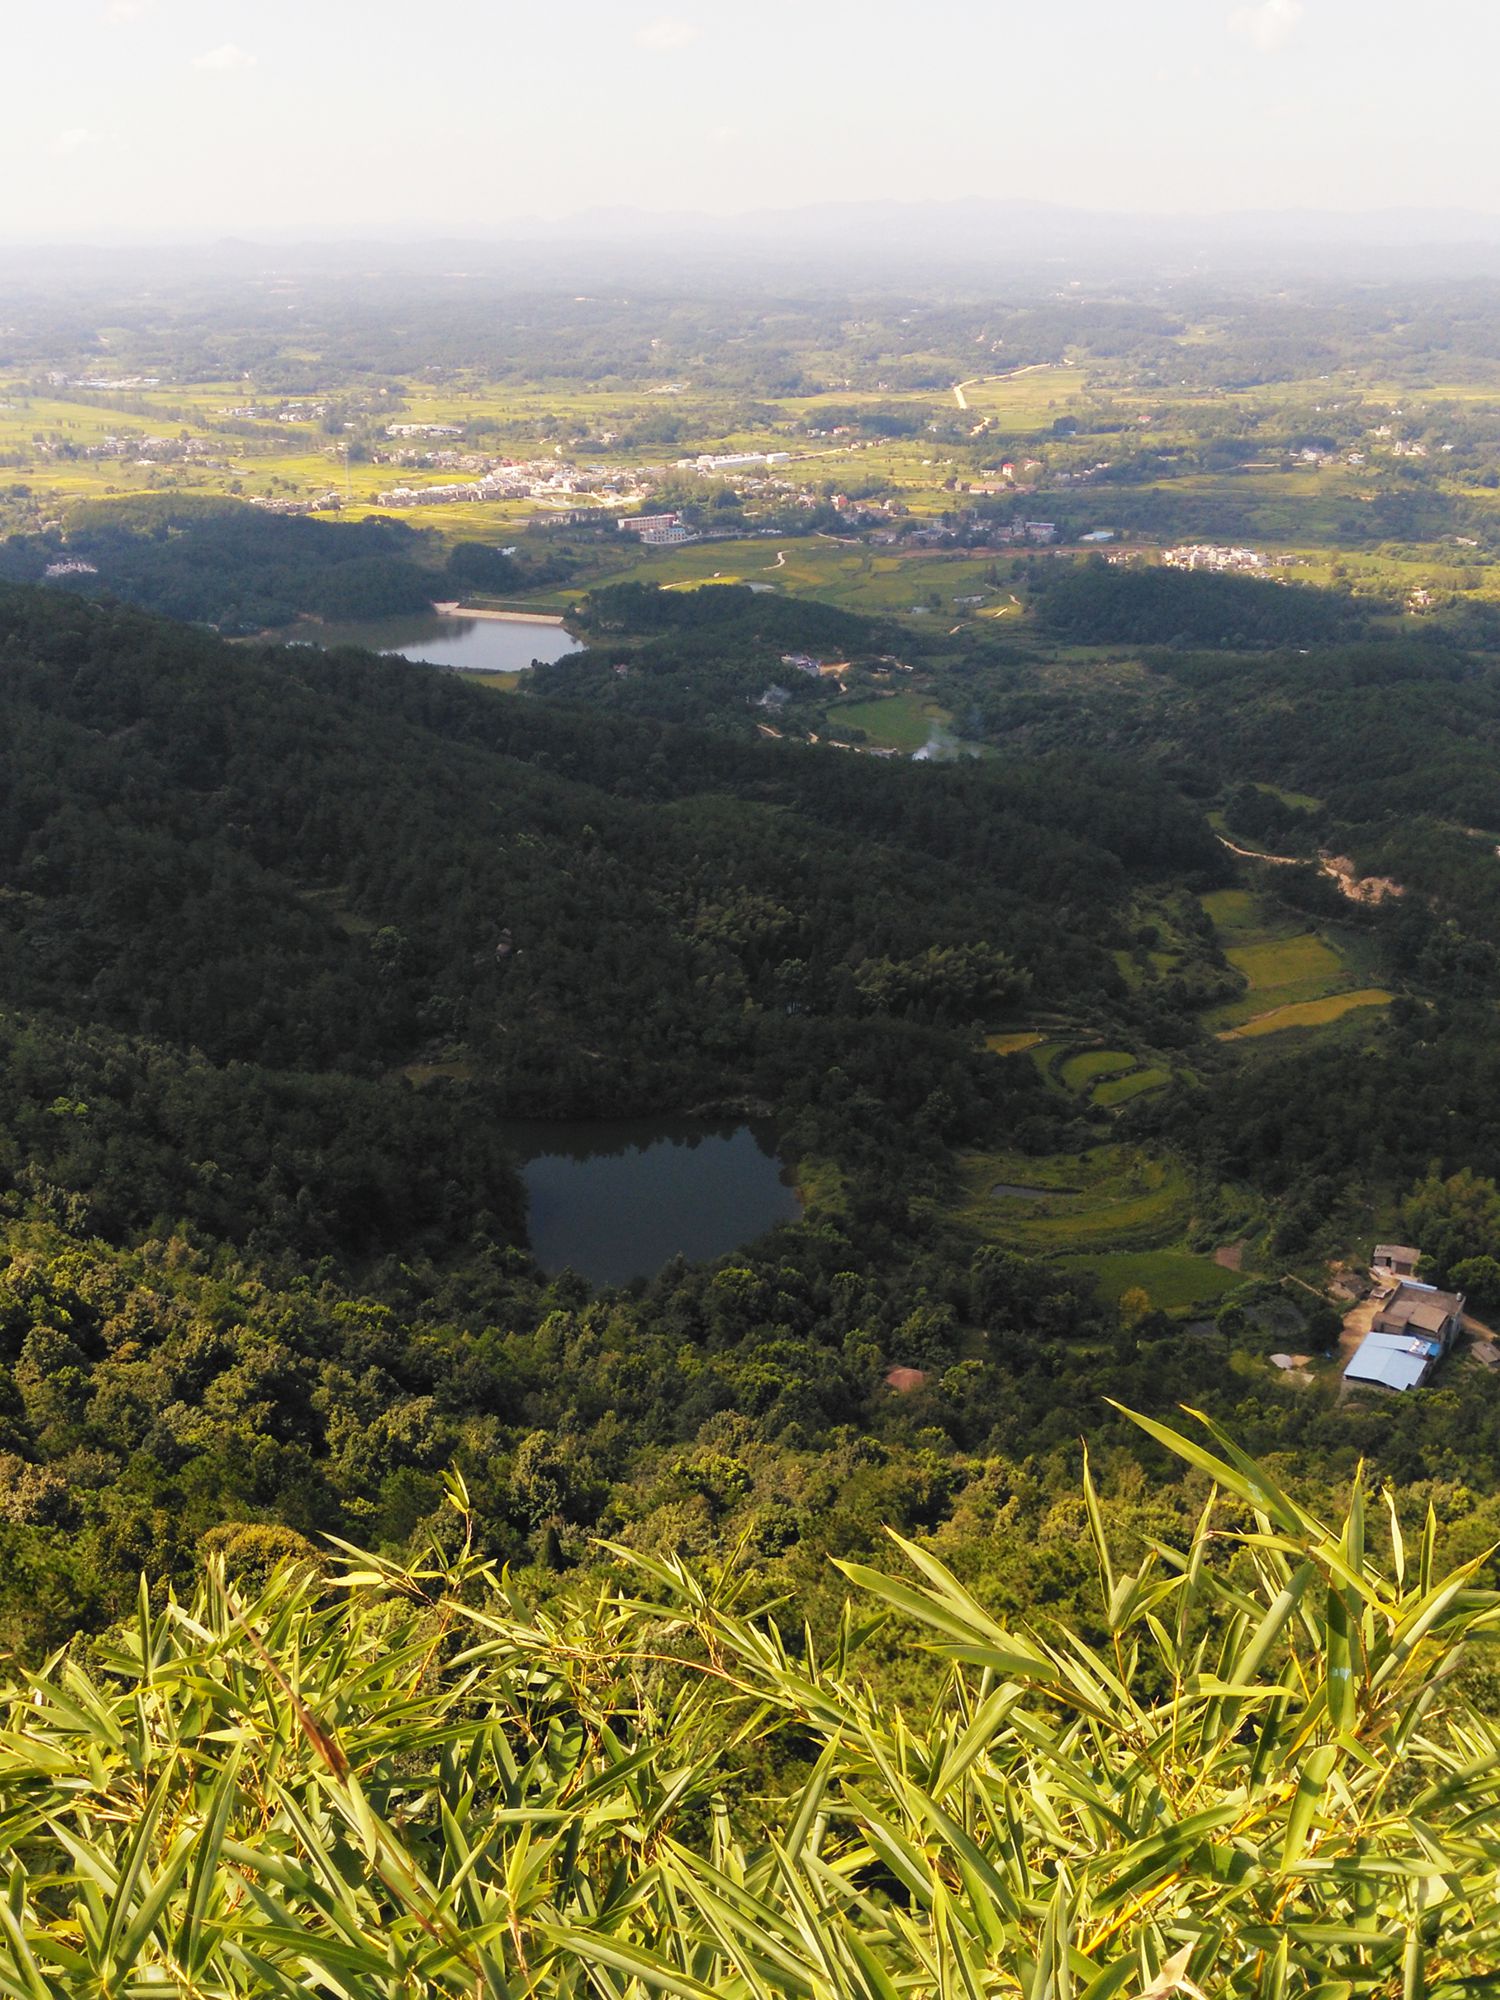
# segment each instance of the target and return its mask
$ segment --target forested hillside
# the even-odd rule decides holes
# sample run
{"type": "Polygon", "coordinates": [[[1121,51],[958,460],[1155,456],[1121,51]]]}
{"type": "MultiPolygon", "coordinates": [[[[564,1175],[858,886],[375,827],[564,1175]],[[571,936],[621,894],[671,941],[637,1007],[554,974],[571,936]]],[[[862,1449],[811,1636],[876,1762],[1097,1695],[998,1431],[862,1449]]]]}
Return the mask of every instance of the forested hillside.
{"type": "MultiPolygon", "coordinates": [[[[1496,1460],[1500,1401],[1488,1376],[1399,1405],[1336,1407],[1265,1379],[1275,1283],[1195,1328],[1097,1290],[1087,1271],[973,1219],[972,1160],[1113,1156],[1124,1133],[1126,1207],[1157,1184],[1208,1242],[1264,1197],[1293,1245],[1333,1226],[1359,1184],[1495,1161],[1484,1120],[1439,1095],[1472,1064],[1473,1021],[1409,1008],[1360,1053],[1310,1048],[1238,1075],[1200,1011],[1236,984],[1205,913],[1236,867],[1194,802],[1150,765],[1102,747],[924,769],[490,694],[400,661],[223,643],[116,608],[19,590],[0,600],[4,788],[0,877],[0,1362],[0,1632],[29,1649],[122,1614],[140,1573],[187,1582],[212,1546],[275,1553],[332,1531],[394,1550],[442,1515],[444,1469],[463,1468],[486,1551],[549,1572],[590,1565],[599,1532],[643,1550],[741,1551],[765,1587],[792,1586],[817,1625],[835,1616],[826,1554],[869,1552],[885,1524],[940,1537],[961,1569],[1012,1601],[1081,1605],[1089,1571],[1071,1511],[1079,1430],[1094,1436],[1111,1505],[1132,1506],[1134,1457],[1104,1398],[1156,1410],[1184,1400],[1234,1415],[1257,1446],[1316,1451],[1317,1479],[1335,1481],[1362,1451],[1416,1479],[1496,1460]],[[532,1265],[504,1117],[665,1107],[764,1111],[810,1196],[805,1218],[733,1256],[603,1296],[532,1265]],[[1189,1065],[1166,1092],[1114,1113],[1062,1090],[1010,1025],[1042,1014],[1189,1065]],[[1143,978],[1142,909],[1181,924],[1179,969],[1143,978]],[[1356,1155],[1337,1137],[1383,1075],[1413,1088],[1405,1115],[1392,1093],[1356,1155]]],[[[1473,1506],[1452,1515],[1462,1547],[1489,1517],[1473,1506]]]]}
{"type": "Polygon", "coordinates": [[[915,1420],[868,1448],[870,1492],[847,1531],[825,1519],[834,1491],[808,1450],[874,1426],[886,1366],[945,1367],[983,1344],[942,1420],[971,1443],[1037,1400],[1001,1386],[1039,1366],[1047,1343],[1099,1323],[1097,1306],[1064,1277],[947,1236],[939,1207],[956,1145],[996,1130],[1050,1143],[1070,1122],[1030,1065],[997,1061],[981,1035],[1039,992],[1125,1019],[1136,1006],[1107,947],[1134,886],[1182,874],[1216,881],[1226,864],[1195,811],[1107,762],[923,773],[495,699],[441,675],[363,656],[236,648],[117,609],[16,591],[0,602],[4,770],[0,970],[6,1253],[8,1629],[51,1637],[118,1604],[133,1572],[183,1573],[204,1530],[225,1519],[404,1536],[438,1503],[438,1473],[456,1455],[472,1469],[494,1547],[576,1561],[591,1525],[638,1511],[713,1525],[737,1511],[776,1553],[817,1529],[867,1539],[880,1518],[938,1517],[957,1489],[944,1461],[912,1474],[915,1420]],[[504,1114],[749,1104],[772,1114],[790,1157],[813,1163],[831,1192],[817,1219],[731,1272],[667,1271],[642,1301],[592,1305],[571,1279],[547,1285],[526,1258],[523,1207],[498,1131],[504,1114]]]}

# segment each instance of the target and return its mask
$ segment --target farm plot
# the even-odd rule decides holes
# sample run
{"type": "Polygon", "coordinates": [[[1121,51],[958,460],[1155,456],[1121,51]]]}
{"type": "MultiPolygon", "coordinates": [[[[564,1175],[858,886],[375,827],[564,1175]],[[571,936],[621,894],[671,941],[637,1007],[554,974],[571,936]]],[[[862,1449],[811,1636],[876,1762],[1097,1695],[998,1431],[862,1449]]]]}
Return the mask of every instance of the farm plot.
{"type": "Polygon", "coordinates": [[[1133,1291],[1144,1292],[1152,1306],[1168,1312],[1211,1306],[1244,1281],[1239,1273],[1217,1265],[1212,1259],[1169,1249],[1156,1251],[1119,1253],[1086,1260],[1064,1260],[1062,1267],[1091,1282],[1101,1296],[1116,1303],[1133,1291]]]}
{"type": "Polygon", "coordinates": [[[1108,1145],[1077,1155],[1058,1155],[1039,1160],[1008,1153],[975,1154],[962,1162],[964,1189],[960,1216],[985,1237],[1036,1253],[1068,1254],[1091,1250],[1164,1247],[1181,1238],[1190,1220],[1193,1194],[1184,1169],[1175,1160],[1153,1156],[1136,1147],[1108,1145]]]}

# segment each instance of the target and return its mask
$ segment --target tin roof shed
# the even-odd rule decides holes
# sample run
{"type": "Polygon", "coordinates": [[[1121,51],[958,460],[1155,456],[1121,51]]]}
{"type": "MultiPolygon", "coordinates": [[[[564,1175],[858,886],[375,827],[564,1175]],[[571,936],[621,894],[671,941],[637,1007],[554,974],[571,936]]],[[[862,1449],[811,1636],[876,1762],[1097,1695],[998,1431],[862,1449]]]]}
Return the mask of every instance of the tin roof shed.
{"type": "Polygon", "coordinates": [[[1349,1382],[1367,1382],[1399,1392],[1422,1386],[1442,1350],[1439,1343],[1408,1335],[1374,1332],[1367,1336],[1344,1371],[1344,1379],[1349,1382]]]}

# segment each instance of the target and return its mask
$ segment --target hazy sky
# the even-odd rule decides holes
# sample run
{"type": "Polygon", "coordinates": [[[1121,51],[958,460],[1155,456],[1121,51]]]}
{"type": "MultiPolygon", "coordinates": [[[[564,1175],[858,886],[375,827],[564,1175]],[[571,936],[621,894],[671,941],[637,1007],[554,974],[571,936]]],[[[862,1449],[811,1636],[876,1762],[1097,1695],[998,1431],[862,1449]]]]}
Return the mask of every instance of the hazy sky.
{"type": "Polygon", "coordinates": [[[605,205],[728,210],[860,197],[936,198],[964,194],[1167,211],[1259,207],[1500,206],[1500,153],[1491,143],[1500,18],[1491,0],[1168,0],[664,0],[217,0],[4,0],[5,115],[0,121],[0,239],[201,234],[288,228],[503,232],[506,220],[605,205]]]}

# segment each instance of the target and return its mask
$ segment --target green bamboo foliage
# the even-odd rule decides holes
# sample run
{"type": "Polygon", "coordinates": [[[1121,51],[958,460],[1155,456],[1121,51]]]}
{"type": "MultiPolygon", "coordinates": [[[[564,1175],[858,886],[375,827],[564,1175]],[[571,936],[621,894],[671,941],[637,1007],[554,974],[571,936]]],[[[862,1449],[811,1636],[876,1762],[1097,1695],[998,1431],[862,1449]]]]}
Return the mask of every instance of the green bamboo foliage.
{"type": "Polygon", "coordinates": [[[898,1572],[846,1565],[852,1605],[828,1653],[680,1566],[617,1555],[616,1581],[546,1613],[524,1604],[470,1552],[399,1566],[348,1552],[341,1576],[283,1571],[251,1602],[214,1570],[191,1604],[142,1596],[134,1619],[87,1661],[58,1657],[6,1689],[0,1719],[0,1994],[23,2000],[229,2000],[229,1996],[611,2000],[1114,2000],[1446,2000],[1493,1991],[1500,1960],[1500,1740],[1454,1682],[1464,1650],[1495,1635],[1500,1604],[1466,1569],[1436,1574],[1432,1522],[1410,1548],[1392,1502],[1371,1537],[1358,1485],[1341,1523],[1319,1523],[1211,1425],[1198,1437],[1136,1419],[1212,1487],[1190,1544],[1120,1567],[1091,1481],[1084,1497],[1101,1573],[1100,1625],[1091,1637],[1003,1625],[922,1547],[901,1541],[898,1572]],[[930,1709],[909,1713],[880,1696],[860,1672],[870,1615],[894,1620],[941,1662],[930,1709]]]}

